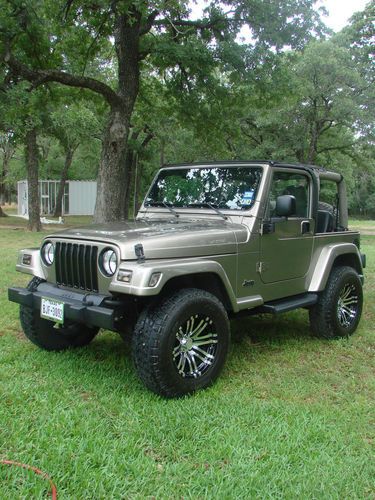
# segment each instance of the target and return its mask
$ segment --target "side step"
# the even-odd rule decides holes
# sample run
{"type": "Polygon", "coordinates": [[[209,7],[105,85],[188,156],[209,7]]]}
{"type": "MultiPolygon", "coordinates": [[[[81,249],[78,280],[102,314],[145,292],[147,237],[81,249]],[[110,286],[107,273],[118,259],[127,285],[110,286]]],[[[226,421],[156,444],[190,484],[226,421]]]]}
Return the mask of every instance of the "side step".
{"type": "Polygon", "coordinates": [[[318,294],[314,293],[306,293],[304,294],[296,295],[288,298],[271,301],[262,305],[258,307],[251,312],[256,313],[268,313],[277,314],[287,312],[299,308],[309,307],[317,303],[318,298],[318,294]]]}

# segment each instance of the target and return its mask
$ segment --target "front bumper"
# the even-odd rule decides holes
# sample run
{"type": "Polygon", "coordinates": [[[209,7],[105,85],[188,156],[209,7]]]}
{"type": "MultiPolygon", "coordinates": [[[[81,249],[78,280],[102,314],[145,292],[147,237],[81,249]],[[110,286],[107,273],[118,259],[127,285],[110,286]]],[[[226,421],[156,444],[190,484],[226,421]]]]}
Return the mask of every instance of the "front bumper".
{"type": "Polygon", "coordinates": [[[68,319],[76,322],[111,330],[115,330],[115,309],[105,306],[105,301],[112,297],[96,294],[87,294],[61,289],[52,284],[44,282],[39,285],[37,291],[31,291],[25,288],[12,287],[8,289],[8,296],[9,300],[17,303],[40,311],[41,299],[43,297],[53,299],[64,303],[64,319],[68,319]]]}

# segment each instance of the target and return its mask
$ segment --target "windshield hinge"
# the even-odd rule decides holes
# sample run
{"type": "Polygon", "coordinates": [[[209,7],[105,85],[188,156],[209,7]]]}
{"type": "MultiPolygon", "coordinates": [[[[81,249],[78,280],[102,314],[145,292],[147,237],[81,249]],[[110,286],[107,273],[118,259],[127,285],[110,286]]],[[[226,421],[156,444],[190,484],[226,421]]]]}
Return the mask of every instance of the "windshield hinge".
{"type": "Polygon", "coordinates": [[[135,254],[137,258],[138,263],[142,263],[145,261],[145,257],[143,245],[141,244],[136,244],[134,247],[135,254]]]}

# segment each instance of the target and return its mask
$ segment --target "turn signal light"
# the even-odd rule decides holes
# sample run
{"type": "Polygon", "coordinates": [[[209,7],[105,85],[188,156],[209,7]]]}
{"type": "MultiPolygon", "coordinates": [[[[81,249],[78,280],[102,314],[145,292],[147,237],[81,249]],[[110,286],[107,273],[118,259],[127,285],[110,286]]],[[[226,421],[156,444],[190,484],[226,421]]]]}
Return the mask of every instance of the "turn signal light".
{"type": "Polygon", "coordinates": [[[119,269],[117,276],[117,281],[120,281],[124,283],[130,283],[132,279],[132,271],[119,269]]]}
{"type": "Polygon", "coordinates": [[[158,272],[152,274],[150,279],[149,282],[149,287],[154,287],[158,284],[162,273],[158,272]]]}

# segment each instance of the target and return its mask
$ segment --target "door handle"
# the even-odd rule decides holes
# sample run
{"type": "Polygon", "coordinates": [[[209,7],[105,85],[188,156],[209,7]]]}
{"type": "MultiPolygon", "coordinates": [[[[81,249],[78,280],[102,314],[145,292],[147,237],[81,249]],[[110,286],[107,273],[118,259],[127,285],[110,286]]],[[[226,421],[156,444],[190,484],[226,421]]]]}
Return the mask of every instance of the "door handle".
{"type": "Polygon", "coordinates": [[[310,222],[311,221],[305,220],[301,222],[301,234],[311,233],[310,232],[310,226],[311,226],[310,222]]]}

